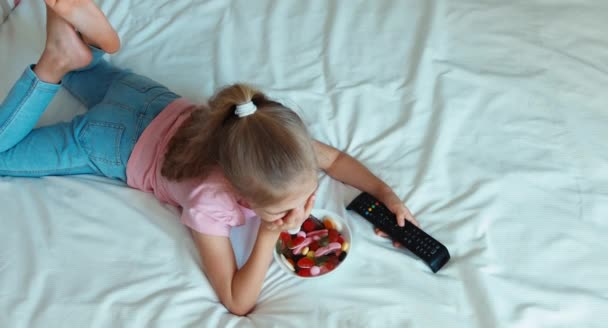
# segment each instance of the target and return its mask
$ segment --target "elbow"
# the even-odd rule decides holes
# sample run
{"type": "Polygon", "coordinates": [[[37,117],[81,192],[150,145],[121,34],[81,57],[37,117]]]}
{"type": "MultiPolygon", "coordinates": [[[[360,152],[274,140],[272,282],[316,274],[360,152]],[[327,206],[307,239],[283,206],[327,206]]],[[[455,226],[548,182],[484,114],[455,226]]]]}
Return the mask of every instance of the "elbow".
{"type": "Polygon", "coordinates": [[[235,315],[240,316],[244,316],[248,314],[252,311],[255,306],[255,303],[239,301],[240,300],[230,297],[220,298],[220,300],[229,312],[235,315]]]}
{"type": "Polygon", "coordinates": [[[253,310],[254,306],[250,306],[243,304],[238,304],[232,303],[234,304],[225,304],[225,305],[229,312],[230,312],[235,315],[240,316],[245,316],[251,312],[253,310]]]}

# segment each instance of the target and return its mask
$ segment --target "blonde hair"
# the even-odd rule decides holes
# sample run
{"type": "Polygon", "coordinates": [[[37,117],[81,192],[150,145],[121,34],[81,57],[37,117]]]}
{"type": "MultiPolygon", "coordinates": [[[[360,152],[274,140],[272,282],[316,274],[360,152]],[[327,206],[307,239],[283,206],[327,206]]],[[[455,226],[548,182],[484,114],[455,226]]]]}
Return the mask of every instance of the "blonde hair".
{"type": "Polygon", "coordinates": [[[314,174],[318,167],[312,140],[303,122],[295,112],[279,103],[268,98],[258,90],[243,84],[235,84],[221,90],[210,99],[208,108],[202,107],[193,111],[189,119],[184,122],[170,141],[161,172],[169,180],[179,181],[192,178],[203,179],[215,168],[219,167],[233,187],[244,197],[259,206],[265,206],[282,199],[296,179],[303,177],[303,174],[314,174]],[[256,106],[258,111],[250,115],[240,118],[235,113],[236,106],[252,101],[256,106]]]}

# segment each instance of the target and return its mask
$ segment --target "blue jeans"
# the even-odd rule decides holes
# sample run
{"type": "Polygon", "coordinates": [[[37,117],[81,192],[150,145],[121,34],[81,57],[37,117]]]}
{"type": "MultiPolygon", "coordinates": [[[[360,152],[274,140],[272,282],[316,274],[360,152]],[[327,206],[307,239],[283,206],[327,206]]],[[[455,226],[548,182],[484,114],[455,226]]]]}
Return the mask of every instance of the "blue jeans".
{"type": "Polygon", "coordinates": [[[0,176],[20,176],[35,177],[52,175],[95,174],[126,181],[126,165],[135,144],[143,131],[160,112],[171,102],[179,97],[165,87],[147,78],[113,66],[101,58],[104,54],[100,49],[92,48],[93,60],[90,65],[80,70],[68,73],[58,85],[41,82],[29,66],[15,84],[0,107],[0,176]],[[87,112],[74,118],[71,122],[57,124],[33,129],[35,125],[61,86],[65,88],[88,108],[87,112]]]}

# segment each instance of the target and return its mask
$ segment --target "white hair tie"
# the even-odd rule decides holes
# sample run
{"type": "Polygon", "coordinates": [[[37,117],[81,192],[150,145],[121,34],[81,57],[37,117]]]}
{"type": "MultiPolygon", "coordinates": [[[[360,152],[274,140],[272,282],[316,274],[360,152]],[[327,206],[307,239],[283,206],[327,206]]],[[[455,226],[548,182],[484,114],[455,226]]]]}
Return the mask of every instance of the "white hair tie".
{"type": "Polygon", "coordinates": [[[241,104],[237,105],[235,112],[235,114],[239,116],[239,118],[241,118],[252,114],[256,112],[257,108],[255,104],[251,101],[248,102],[243,104],[241,104]]]}

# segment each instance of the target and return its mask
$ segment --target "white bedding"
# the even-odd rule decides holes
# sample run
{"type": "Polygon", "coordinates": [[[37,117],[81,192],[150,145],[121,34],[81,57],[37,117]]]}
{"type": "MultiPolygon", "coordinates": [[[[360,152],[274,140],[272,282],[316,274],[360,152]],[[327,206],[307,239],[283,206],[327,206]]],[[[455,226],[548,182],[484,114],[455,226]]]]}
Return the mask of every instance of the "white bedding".
{"type": "MultiPolygon", "coordinates": [[[[349,261],[330,277],[304,282],[287,277],[274,262],[268,273],[256,310],[247,317],[232,316],[221,305],[199,267],[198,257],[186,229],[177,221],[178,210],[114,181],[88,176],[29,179],[0,177],[0,327],[572,327],[605,327],[608,320],[608,151],[608,38],[608,2],[587,0],[459,1],[402,0],[344,1],[103,0],[99,2],[122,37],[123,49],[108,60],[154,78],[195,101],[202,101],[218,87],[238,81],[253,83],[278,98],[297,104],[315,137],[352,154],[392,186],[415,214],[425,230],[448,246],[453,259],[435,275],[420,261],[373,235],[370,224],[343,208],[358,192],[324,176],[316,206],[338,212],[352,222],[355,238],[349,261]]],[[[0,98],[4,97],[25,66],[36,61],[44,43],[44,14],[42,0],[24,1],[0,27],[0,98]]],[[[71,118],[85,109],[63,91],[42,118],[41,125],[71,118]]],[[[239,258],[247,254],[255,224],[234,231],[239,258]]]]}

